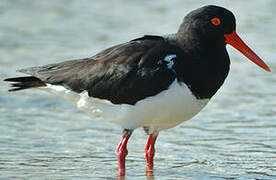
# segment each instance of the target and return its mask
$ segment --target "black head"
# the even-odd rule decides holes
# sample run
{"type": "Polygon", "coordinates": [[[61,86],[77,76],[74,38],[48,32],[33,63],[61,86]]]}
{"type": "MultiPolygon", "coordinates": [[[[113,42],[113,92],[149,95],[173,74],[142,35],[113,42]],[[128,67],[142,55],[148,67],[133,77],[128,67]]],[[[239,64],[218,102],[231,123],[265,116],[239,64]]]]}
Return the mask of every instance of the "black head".
{"type": "Polygon", "coordinates": [[[232,12],[222,7],[211,5],[209,5],[195,10],[186,15],[181,25],[177,34],[177,40],[179,44],[184,50],[193,51],[197,53],[201,51],[215,51],[217,47],[217,49],[225,48],[226,44],[230,44],[231,45],[242,53],[253,62],[255,63],[267,71],[270,71],[269,67],[243,42],[240,38],[236,33],[236,21],[234,16],[232,12]]]}
{"type": "Polygon", "coordinates": [[[226,9],[221,7],[212,5],[209,5],[195,10],[186,15],[179,29],[178,34],[178,35],[187,37],[188,36],[190,37],[195,36],[195,38],[200,38],[200,40],[204,42],[204,41],[210,44],[210,41],[219,43],[218,42],[218,41],[223,44],[225,40],[224,35],[226,34],[230,34],[235,30],[236,26],[236,22],[233,13],[226,9]]]}

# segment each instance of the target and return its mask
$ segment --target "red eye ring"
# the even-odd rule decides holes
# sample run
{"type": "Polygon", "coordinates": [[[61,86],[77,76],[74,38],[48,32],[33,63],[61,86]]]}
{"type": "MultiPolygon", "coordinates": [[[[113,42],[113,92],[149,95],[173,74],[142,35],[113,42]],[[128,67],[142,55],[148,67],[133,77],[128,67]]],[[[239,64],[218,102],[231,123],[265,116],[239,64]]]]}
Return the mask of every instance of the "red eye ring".
{"type": "Polygon", "coordinates": [[[211,23],[216,26],[220,25],[221,23],[220,19],[216,17],[211,19],[211,23]]]}

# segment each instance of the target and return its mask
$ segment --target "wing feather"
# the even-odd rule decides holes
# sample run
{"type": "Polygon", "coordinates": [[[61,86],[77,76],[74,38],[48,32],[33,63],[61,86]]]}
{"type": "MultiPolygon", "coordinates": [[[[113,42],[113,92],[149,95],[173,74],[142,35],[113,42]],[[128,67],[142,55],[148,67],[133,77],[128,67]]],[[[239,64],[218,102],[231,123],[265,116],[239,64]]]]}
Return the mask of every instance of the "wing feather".
{"type": "Polygon", "coordinates": [[[87,91],[89,96],[108,100],[115,104],[134,104],[138,101],[150,96],[155,95],[168,88],[175,78],[175,74],[172,70],[168,69],[166,65],[157,63],[160,59],[164,59],[165,56],[175,52],[171,52],[172,48],[161,36],[145,36],[126,43],[114,46],[103,51],[90,58],[67,61],[55,64],[51,64],[44,66],[27,68],[19,70],[19,72],[29,74],[39,79],[43,82],[55,85],[61,85],[69,89],[79,93],[83,91],[87,91]]]}

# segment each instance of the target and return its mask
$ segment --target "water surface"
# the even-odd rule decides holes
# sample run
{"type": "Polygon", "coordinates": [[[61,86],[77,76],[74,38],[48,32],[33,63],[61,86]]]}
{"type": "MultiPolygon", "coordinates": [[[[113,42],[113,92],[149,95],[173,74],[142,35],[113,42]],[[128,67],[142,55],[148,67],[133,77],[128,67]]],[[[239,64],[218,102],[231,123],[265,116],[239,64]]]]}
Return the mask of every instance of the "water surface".
{"type": "MultiPolygon", "coordinates": [[[[78,1],[67,0],[51,1],[19,0],[15,1],[7,0],[0,0],[0,79],[21,74],[14,72],[20,68],[57,62],[70,59],[89,57],[100,50],[117,43],[124,42],[146,34],[163,34],[176,32],[177,28],[185,14],[191,10],[206,4],[216,4],[224,6],[233,11],[237,18],[238,25],[237,30],[241,36],[269,65],[272,69],[272,73],[266,73],[230,47],[228,47],[232,62],[231,71],[224,85],[201,113],[194,118],[172,129],[161,132],[156,145],[155,172],[155,179],[276,179],[276,63],[275,19],[276,15],[276,0],[254,0],[249,2],[240,0],[224,1],[206,1],[202,3],[190,0],[150,1],[105,0],[99,1],[82,0],[78,1]]],[[[0,179],[99,179],[116,178],[117,172],[117,163],[115,149],[121,138],[121,128],[100,119],[93,119],[87,114],[77,109],[74,104],[57,98],[50,94],[34,90],[11,93],[7,93],[8,85],[0,81],[0,179]]],[[[129,142],[129,154],[127,158],[127,179],[145,179],[144,172],[145,165],[144,156],[144,147],[147,137],[142,130],[137,129],[129,142]]]]}

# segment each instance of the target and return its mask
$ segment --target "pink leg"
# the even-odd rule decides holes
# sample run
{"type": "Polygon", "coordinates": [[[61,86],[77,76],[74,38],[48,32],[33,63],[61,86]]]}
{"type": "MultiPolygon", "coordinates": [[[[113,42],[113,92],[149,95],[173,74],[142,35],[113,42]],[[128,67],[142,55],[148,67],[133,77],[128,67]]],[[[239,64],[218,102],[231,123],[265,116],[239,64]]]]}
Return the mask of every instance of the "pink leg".
{"type": "Polygon", "coordinates": [[[154,161],[155,147],[154,147],[157,137],[158,136],[154,134],[150,134],[145,148],[145,157],[147,162],[147,166],[146,171],[148,172],[152,172],[153,170],[153,166],[154,164],[153,159],[154,161]]]}
{"type": "Polygon", "coordinates": [[[125,174],[125,157],[126,157],[128,153],[127,146],[128,139],[130,138],[132,131],[126,130],[123,131],[123,135],[122,139],[117,148],[117,156],[118,162],[119,174],[117,175],[122,176],[126,175],[125,174]]]}

